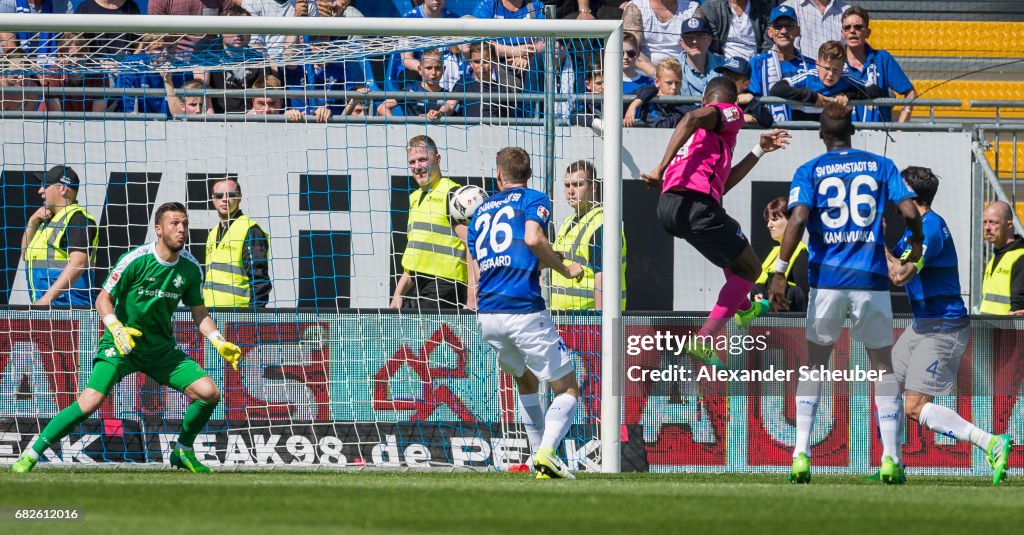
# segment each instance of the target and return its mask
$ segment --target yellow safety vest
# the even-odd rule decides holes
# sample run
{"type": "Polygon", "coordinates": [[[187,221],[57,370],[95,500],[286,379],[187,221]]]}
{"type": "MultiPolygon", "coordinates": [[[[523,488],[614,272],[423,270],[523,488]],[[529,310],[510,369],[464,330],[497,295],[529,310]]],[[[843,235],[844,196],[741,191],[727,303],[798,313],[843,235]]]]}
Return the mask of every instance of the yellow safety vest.
{"type": "MultiPolygon", "coordinates": [[[[594,236],[603,226],[603,208],[595,207],[574,224],[572,218],[565,221],[559,230],[553,249],[563,255],[567,263],[576,262],[583,266],[584,275],[581,280],[569,279],[552,270],[550,292],[550,309],[555,310],[592,310],[596,309],[595,292],[595,274],[590,257],[590,245],[594,236]]],[[[626,305],[626,242],[623,234],[621,256],[622,260],[621,273],[621,305],[624,309],[626,305]]]]}
{"type": "Polygon", "coordinates": [[[997,266],[993,266],[995,257],[990,258],[986,266],[982,286],[982,300],[980,312],[985,314],[1008,315],[1011,311],[1011,274],[1013,266],[1018,259],[1024,255],[1024,248],[1011,250],[1003,254],[997,266]]]}
{"type": "MultiPolygon", "coordinates": [[[[776,245],[770,252],[762,264],[762,271],[760,276],[755,282],[755,284],[767,284],[769,275],[775,273],[775,264],[779,256],[781,245],[776,245]]],[[[795,263],[796,258],[802,253],[806,253],[807,247],[801,240],[798,244],[796,249],[791,257],[791,261],[785,273],[789,286],[795,286],[795,282],[789,281],[789,277],[795,263]]]]}
{"type": "MultiPolygon", "coordinates": [[[[257,223],[246,215],[242,214],[232,222],[220,242],[216,241],[219,228],[215,227],[209,231],[206,244],[206,269],[203,293],[205,305],[209,307],[248,307],[252,300],[252,281],[242,261],[246,237],[253,226],[262,229],[257,223]]],[[[264,235],[270,236],[264,231],[264,235]]]]}
{"type": "MultiPolygon", "coordinates": [[[[25,256],[31,297],[33,303],[43,296],[67,265],[69,255],[67,251],[58,247],[67,229],[67,223],[76,213],[82,213],[88,220],[90,225],[96,226],[96,219],[77,203],[73,203],[62,208],[40,229],[35,233],[27,247],[25,256]]],[[[76,289],[88,290],[92,284],[88,270],[72,287],[76,289]]],[[[99,233],[97,232],[93,237],[89,256],[90,264],[95,264],[99,233]]]]}
{"type": "Polygon", "coordinates": [[[402,264],[405,271],[423,275],[428,275],[458,282],[467,282],[466,245],[455,233],[449,221],[448,212],[448,195],[451,190],[461,186],[448,178],[442,178],[427,193],[420,189],[410,194],[410,206],[407,229],[408,233],[408,242],[403,255],[402,264]]]}

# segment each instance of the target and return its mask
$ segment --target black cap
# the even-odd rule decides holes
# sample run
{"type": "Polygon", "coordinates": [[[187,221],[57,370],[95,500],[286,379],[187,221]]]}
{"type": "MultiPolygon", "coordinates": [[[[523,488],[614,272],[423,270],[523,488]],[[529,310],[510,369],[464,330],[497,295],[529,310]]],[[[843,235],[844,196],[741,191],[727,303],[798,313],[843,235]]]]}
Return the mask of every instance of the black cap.
{"type": "Polygon", "coordinates": [[[76,172],[69,167],[63,165],[59,165],[53,167],[47,171],[42,180],[43,184],[47,186],[55,184],[61,184],[71,188],[78,189],[80,182],[79,178],[76,172]]]}

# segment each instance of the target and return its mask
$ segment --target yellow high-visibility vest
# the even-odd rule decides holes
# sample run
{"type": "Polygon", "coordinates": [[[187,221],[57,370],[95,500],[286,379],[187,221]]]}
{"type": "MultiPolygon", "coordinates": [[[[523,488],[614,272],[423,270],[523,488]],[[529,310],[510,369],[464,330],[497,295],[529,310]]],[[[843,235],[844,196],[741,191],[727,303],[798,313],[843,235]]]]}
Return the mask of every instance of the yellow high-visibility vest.
{"type": "Polygon", "coordinates": [[[466,245],[455,233],[449,221],[448,210],[448,192],[461,186],[448,178],[442,178],[427,193],[420,189],[410,194],[410,206],[408,222],[408,242],[403,255],[402,264],[405,271],[423,275],[428,275],[462,283],[467,282],[466,245]]]}
{"type": "MultiPolygon", "coordinates": [[[[760,276],[755,282],[755,284],[767,284],[769,275],[775,272],[775,263],[779,256],[781,245],[776,245],[770,252],[762,264],[762,271],[760,276]]],[[[791,261],[785,273],[789,285],[793,286],[796,284],[788,279],[795,263],[796,258],[802,253],[806,253],[807,247],[801,240],[798,244],[796,249],[791,257],[791,261]]]]}
{"type": "MultiPolygon", "coordinates": [[[[590,256],[591,250],[590,244],[594,236],[603,226],[603,208],[595,207],[574,224],[572,218],[564,221],[557,235],[553,249],[563,255],[567,263],[576,262],[582,266],[584,275],[581,280],[569,279],[552,270],[550,292],[550,309],[555,310],[592,310],[596,309],[595,290],[596,273],[593,268],[590,256]]],[[[621,305],[624,309],[626,305],[626,244],[624,234],[622,238],[621,264],[621,305]]]]}
{"type": "Polygon", "coordinates": [[[1024,248],[1009,251],[1003,254],[998,264],[993,267],[995,256],[991,257],[986,266],[982,286],[982,300],[980,312],[985,314],[1008,315],[1011,311],[1011,274],[1014,263],[1024,254],[1024,248]]]}
{"type": "MultiPolygon", "coordinates": [[[[43,296],[67,265],[70,253],[58,247],[67,229],[67,224],[75,214],[81,213],[88,219],[89,225],[96,226],[96,219],[77,203],[72,203],[62,208],[41,228],[33,236],[27,247],[25,256],[31,301],[35,302],[43,296]]],[[[91,285],[91,278],[88,271],[76,281],[72,288],[87,290],[91,285]]],[[[90,264],[95,263],[99,232],[93,236],[89,256],[90,264]]]]}
{"type": "MultiPolygon", "coordinates": [[[[248,307],[252,301],[252,280],[242,261],[246,237],[253,226],[262,229],[257,223],[246,215],[242,214],[231,223],[221,240],[217,241],[218,228],[215,227],[209,231],[206,244],[206,270],[203,291],[204,302],[207,307],[248,307]]],[[[263,231],[269,239],[269,234],[263,231]]]]}

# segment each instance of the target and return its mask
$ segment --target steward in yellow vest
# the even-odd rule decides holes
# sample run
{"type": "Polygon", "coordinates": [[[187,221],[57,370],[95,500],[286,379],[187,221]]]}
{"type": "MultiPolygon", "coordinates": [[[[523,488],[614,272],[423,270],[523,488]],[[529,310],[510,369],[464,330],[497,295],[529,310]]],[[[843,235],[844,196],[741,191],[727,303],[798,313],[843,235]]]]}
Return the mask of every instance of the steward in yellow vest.
{"type": "MultiPolygon", "coordinates": [[[[577,213],[561,225],[552,248],[563,256],[566,263],[578,262],[582,267],[584,272],[582,279],[568,279],[552,269],[550,283],[550,309],[555,310],[600,310],[602,306],[602,263],[601,252],[604,217],[603,208],[595,204],[596,190],[596,171],[590,162],[581,159],[567,167],[564,183],[567,200],[577,213]]],[[[621,257],[621,307],[626,308],[626,242],[623,234],[621,257]]]]}
{"type": "Polygon", "coordinates": [[[46,173],[39,191],[45,202],[30,218],[22,242],[23,255],[26,261],[27,274],[31,303],[38,305],[79,306],[93,306],[95,295],[90,267],[95,262],[98,243],[98,226],[94,217],[77,203],[78,176],[72,169],[65,166],[55,166],[46,173]]]}
{"type": "Polygon", "coordinates": [[[467,284],[469,277],[465,240],[467,231],[466,222],[453,221],[449,213],[449,196],[461,185],[441,175],[439,154],[433,140],[426,136],[416,136],[409,141],[407,152],[411,174],[420,187],[409,196],[409,212],[407,226],[407,244],[402,256],[403,271],[390,302],[390,307],[429,312],[462,307],[475,308],[475,292],[470,292],[467,284]]]}
{"type": "Polygon", "coordinates": [[[1012,240],[1002,247],[995,249],[985,268],[982,285],[982,301],[979,311],[984,314],[1008,315],[1013,311],[1024,310],[1024,263],[1019,262],[1024,255],[1024,238],[1018,235],[1014,235],[1012,240]]]}
{"type": "Polygon", "coordinates": [[[220,218],[219,224],[208,232],[205,251],[205,275],[203,287],[203,296],[206,307],[242,308],[267,306],[272,285],[269,275],[269,234],[258,224],[238,209],[241,198],[240,185],[233,179],[224,179],[214,183],[212,196],[214,205],[220,218]]]}

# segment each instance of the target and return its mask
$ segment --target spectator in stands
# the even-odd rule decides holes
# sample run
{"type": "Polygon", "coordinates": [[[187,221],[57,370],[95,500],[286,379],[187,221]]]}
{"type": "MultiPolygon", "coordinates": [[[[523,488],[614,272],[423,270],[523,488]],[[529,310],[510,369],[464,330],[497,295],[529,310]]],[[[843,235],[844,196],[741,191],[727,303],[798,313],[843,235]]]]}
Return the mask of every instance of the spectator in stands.
{"type": "Polygon", "coordinates": [[[783,5],[790,7],[796,12],[798,23],[801,29],[801,34],[797,43],[798,47],[802,50],[809,53],[816,53],[826,41],[842,41],[841,20],[843,12],[850,7],[845,0],[786,0],[783,5]]]}
{"type": "Polygon", "coordinates": [[[415,7],[402,15],[402,18],[411,18],[420,19],[431,18],[435,19],[448,18],[458,18],[457,14],[446,8],[446,0],[422,0],[424,1],[414,2],[415,7]]]}
{"type": "MultiPolygon", "coordinates": [[[[101,72],[73,72],[76,65],[87,56],[85,49],[87,40],[84,34],[64,33],[58,50],[57,59],[51,70],[40,77],[41,85],[50,88],[103,88],[107,86],[108,74],[101,72]]],[[[55,112],[106,112],[106,102],[102,96],[88,96],[81,94],[67,94],[65,95],[52,95],[46,101],[46,111],[55,112]]]]}
{"type": "Polygon", "coordinates": [[[819,50],[816,69],[781,80],[771,88],[771,96],[800,101],[821,109],[828,103],[841,102],[845,105],[850,98],[876,98],[883,95],[877,86],[867,86],[861,81],[844,72],[845,66],[845,51],[843,45],[837,41],[827,41],[819,50]]]}
{"type": "MultiPolygon", "coordinates": [[[[46,66],[55,58],[58,44],[58,34],[44,32],[40,33],[32,32],[13,32],[0,31],[0,52],[8,54],[20,51],[25,56],[46,66]]],[[[8,0],[0,3],[0,14],[18,13],[33,14],[51,14],[55,13],[52,0],[8,0]]]]}
{"type": "Polygon", "coordinates": [[[623,57],[622,61],[623,65],[623,94],[633,94],[640,88],[644,86],[653,86],[654,80],[645,73],[637,68],[637,63],[640,53],[640,48],[634,34],[630,33],[625,33],[623,37],[623,57]]]}
{"type": "MultiPolygon", "coordinates": [[[[174,37],[166,34],[144,34],[141,39],[138,54],[122,58],[121,63],[126,67],[118,69],[115,85],[117,89],[137,88],[151,88],[164,89],[166,85],[163,77],[157,69],[164,64],[172,61],[176,52],[174,37]]],[[[125,95],[119,98],[119,108],[125,113],[151,113],[171,116],[166,98],[162,96],[139,97],[125,95]]],[[[172,83],[173,87],[181,87],[191,76],[181,73],[174,73],[172,83]]]]}
{"type": "MultiPolygon", "coordinates": [[[[148,15],[155,15],[217,16],[224,9],[233,4],[233,0],[148,0],[148,15]]],[[[216,45],[216,35],[186,35],[177,40],[176,45],[179,51],[187,53],[196,50],[216,45]]]]}
{"type": "Polygon", "coordinates": [[[698,1],[674,0],[631,0],[623,9],[624,31],[635,36],[641,53],[636,66],[651,77],[656,75],[656,66],[665,58],[678,59],[684,50],[679,38],[682,32],[684,21],[690,18],[700,5],[698,1]]]}
{"type": "Polygon", "coordinates": [[[260,91],[265,89],[274,90],[279,90],[283,89],[283,84],[278,76],[271,74],[267,74],[253,82],[251,90],[256,96],[251,98],[251,105],[246,115],[276,115],[284,113],[284,103],[283,98],[260,95],[260,91]]]}
{"type": "MultiPolygon", "coordinates": [[[[781,5],[772,10],[769,20],[767,34],[774,46],[773,50],[756,55],[750,62],[752,72],[750,90],[755,96],[767,96],[772,86],[784,78],[791,78],[811,70],[815,67],[815,59],[804,55],[795,45],[796,39],[800,36],[801,30],[797,20],[796,12],[791,6],[781,5]]],[[[791,106],[783,104],[767,105],[775,121],[804,120],[816,120],[816,115],[807,115],[801,110],[792,110],[791,106]]]]}
{"type": "MultiPolygon", "coordinates": [[[[544,19],[543,4],[538,0],[481,0],[472,13],[473,17],[483,19],[544,19]]],[[[518,38],[504,38],[495,41],[495,49],[497,56],[513,68],[522,71],[530,70],[531,66],[536,67],[534,55],[543,50],[543,41],[518,38]]]]}
{"type": "MultiPolygon", "coordinates": [[[[763,261],[761,274],[755,282],[749,297],[756,302],[767,298],[767,287],[775,272],[775,267],[779,254],[782,239],[788,224],[788,199],[784,197],[777,197],[768,203],[764,210],[764,219],[771,237],[777,243],[763,261]]],[[[789,301],[789,312],[801,312],[806,310],[809,292],[808,269],[808,250],[806,245],[800,240],[790,260],[786,273],[788,286],[786,296],[789,301]]]]}
{"type": "Polygon", "coordinates": [[[765,128],[771,127],[774,122],[769,109],[761,103],[759,98],[749,91],[751,70],[749,62],[742,58],[727,58],[726,63],[716,68],[716,72],[733,81],[738,92],[737,104],[743,109],[745,125],[756,125],[765,128]]]}
{"type": "Polygon", "coordinates": [[[725,63],[726,57],[708,52],[712,38],[708,24],[703,18],[694,17],[684,21],[681,41],[684,55],[679,58],[683,65],[683,78],[679,94],[685,96],[702,97],[709,80],[719,76],[715,69],[725,63]]]}
{"type": "Polygon", "coordinates": [[[711,30],[712,40],[710,51],[728,57],[736,57],[748,60],[766,48],[765,31],[772,6],[771,0],[709,0],[698,8],[693,16],[705,18],[711,30]]]}
{"type": "Polygon", "coordinates": [[[564,96],[567,100],[555,102],[555,110],[558,117],[567,118],[576,110],[576,72],[572,61],[568,56],[565,42],[558,38],[554,43],[554,57],[556,64],[555,71],[555,95],[564,96]]]}
{"type": "MultiPolygon", "coordinates": [[[[232,0],[233,4],[246,10],[251,16],[260,17],[290,17],[296,14],[296,0],[232,0]]],[[[290,40],[286,35],[274,35],[258,34],[253,40],[254,46],[262,50],[269,58],[281,58],[290,40]]]]}
{"type": "MultiPolygon", "coordinates": [[[[87,42],[86,52],[90,54],[110,55],[122,52],[129,52],[130,47],[137,39],[137,35],[114,32],[108,32],[100,34],[84,34],[87,42]]],[[[75,9],[74,14],[121,15],[140,15],[140,9],[134,0],[83,0],[75,9]]]]}
{"type": "Polygon", "coordinates": [[[470,64],[474,78],[463,86],[466,93],[481,93],[485,96],[479,100],[474,99],[465,102],[464,116],[479,118],[492,118],[511,117],[515,115],[516,104],[514,100],[501,98],[516,93],[514,87],[502,82],[512,77],[506,73],[502,74],[502,65],[496,61],[492,43],[486,42],[475,42],[470,45],[470,64]]]}
{"type": "Polygon", "coordinates": [[[364,17],[363,13],[353,6],[354,0],[296,0],[296,7],[295,12],[296,16],[325,17],[364,17]]]}
{"type": "MultiPolygon", "coordinates": [[[[874,50],[867,41],[871,33],[869,25],[870,19],[868,12],[859,6],[853,6],[842,15],[842,30],[846,43],[846,61],[850,75],[858,78],[866,85],[877,85],[883,93],[883,97],[890,97],[890,91],[910,99],[915,99],[918,95],[913,85],[893,56],[885,50],[874,50]]],[[[859,106],[855,108],[855,120],[866,122],[892,121],[891,107],[859,106]]],[[[912,106],[904,106],[899,117],[899,122],[908,122],[912,113],[912,106]]]]}
{"type": "Polygon", "coordinates": [[[466,243],[467,227],[465,222],[456,222],[449,213],[449,198],[460,185],[442,175],[440,167],[441,158],[436,143],[427,135],[418,135],[409,140],[407,147],[409,170],[418,187],[410,194],[407,227],[408,242],[402,257],[403,272],[397,284],[389,308],[426,312],[435,312],[441,309],[463,307],[476,309],[475,276],[469,275],[466,243]]]}
{"type": "MultiPolygon", "coordinates": [[[[458,108],[458,100],[445,99],[434,101],[407,98],[400,102],[395,99],[386,99],[378,108],[378,114],[387,117],[394,116],[394,108],[399,108],[404,116],[411,117],[421,116],[433,121],[445,116],[454,115],[458,108]]],[[[443,73],[443,52],[439,49],[431,49],[423,52],[420,64],[420,72],[421,82],[409,89],[413,92],[444,92],[444,88],[439,84],[443,73]]]]}
{"type": "MultiPolygon", "coordinates": [[[[39,87],[40,83],[33,75],[23,75],[23,71],[30,69],[29,65],[24,63],[20,57],[8,58],[7,73],[0,75],[0,88],[16,88],[39,87]]],[[[38,95],[21,93],[15,90],[8,89],[0,92],[0,108],[4,111],[38,111],[42,98],[38,95]]]]}
{"type": "MultiPolygon", "coordinates": [[[[571,124],[579,126],[594,126],[596,120],[602,113],[602,104],[601,100],[588,101],[582,99],[577,105],[574,115],[570,118],[571,124]]],[[[604,75],[601,66],[595,66],[587,71],[585,82],[586,91],[588,95],[603,95],[604,89],[604,75]]],[[[597,121],[597,128],[602,130],[603,126],[601,121],[597,121]]]]}
{"type": "Polygon", "coordinates": [[[261,226],[241,211],[242,190],[236,178],[224,178],[213,182],[211,189],[211,200],[220,221],[208,233],[205,250],[205,273],[203,287],[203,296],[206,307],[222,307],[241,308],[266,306],[273,287],[269,273],[269,260],[270,236],[261,226]]]}
{"type": "Polygon", "coordinates": [[[993,253],[985,267],[982,285],[982,300],[980,312],[984,314],[1012,315],[1017,316],[1024,315],[1024,260],[1024,238],[1014,232],[1013,213],[1009,203],[997,201],[990,204],[984,211],[983,220],[984,240],[993,245],[993,253]]]}
{"type": "Polygon", "coordinates": [[[76,201],[80,183],[79,178],[73,169],[63,165],[51,167],[43,177],[38,192],[44,204],[31,215],[21,243],[22,255],[25,259],[31,302],[37,305],[78,306],[91,306],[95,297],[90,266],[95,261],[98,242],[98,228],[96,220],[76,201]]]}
{"type": "Polygon", "coordinates": [[[556,5],[556,18],[563,19],[592,20],[596,19],[607,20],[617,20],[622,18],[623,10],[621,6],[627,2],[623,0],[548,0],[544,3],[556,5]]]}
{"type": "Polygon", "coordinates": [[[692,105],[677,104],[651,103],[655,96],[678,96],[683,76],[683,68],[679,61],[671,58],[667,58],[659,62],[656,73],[654,86],[645,86],[637,90],[636,97],[630,104],[626,111],[623,123],[624,127],[639,127],[674,128],[678,122],[689,111],[696,107],[692,105]]]}
{"type": "MultiPolygon", "coordinates": [[[[277,70],[249,67],[241,67],[233,69],[220,69],[209,71],[206,75],[208,86],[212,89],[239,90],[246,90],[252,88],[254,83],[265,74],[277,70]]],[[[250,47],[251,36],[247,34],[220,34],[225,57],[240,63],[252,59],[257,60],[262,59],[263,53],[250,47]]],[[[244,96],[216,96],[212,98],[214,111],[218,114],[229,113],[246,113],[246,100],[244,96]]],[[[221,12],[221,16],[250,16],[246,9],[233,5],[226,8],[221,12]]]]}
{"type": "MultiPolygon", "coordinates": [[[[453,90],[455,86],[462,78],[463,64],[461,60],[464,51],[458,45],[445,50],[444,59],[444,74],[441,84],[446,90],[453,90]]],[[[408,12],[402,15],[402,18],[424,19],[458,18],[456,14],[445,7],[446,0],[427,0],[422,2],[416,2],[418,5],[408,12]]],[[[404,70],[402,74],[409,82],[420,80],[418,76],[420,61],[421,51],[403,51],[400,56],[404,70]]]]}
{"type": "MultiPolygon", "coordinates": [[[[340,61],[308,63],[303,65],[290,65],[284,69],[288,88],[302,87],[310,96],[323,91],[352,91],[366,87],[367,81],[361,65],[358,61],[340,61]]],[[[302,120],[303,115],[313,115],[318,122],[325,122],[334,115],[342,114],[347,104],[347,100],[339,97],[308,97],[302,98],[292,98],[289,104],[289,108],[285,113],[290,121],[302,120]]],[[[333,45],[345,40],[345,36],[308,36],[312,53],[316,54],[333,45]]]]}
{"type": "Polygon", "coordinates": [[[183,89],[190,91],[203,91],[204,95],[200,96],[190,96],[180,97],[175,95],[176,90],[173,84],[172,74],[164,72],[162,76],[167,94],[167,104],[169,113],[173,116],[184,115],[195,115],[210,114],[214,112],[211,98],[205,96],[206,84],[200,79],[194,79],[189,81],[184,84],[183,89]]]}

